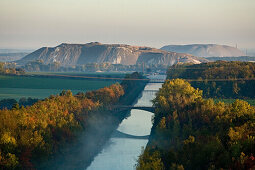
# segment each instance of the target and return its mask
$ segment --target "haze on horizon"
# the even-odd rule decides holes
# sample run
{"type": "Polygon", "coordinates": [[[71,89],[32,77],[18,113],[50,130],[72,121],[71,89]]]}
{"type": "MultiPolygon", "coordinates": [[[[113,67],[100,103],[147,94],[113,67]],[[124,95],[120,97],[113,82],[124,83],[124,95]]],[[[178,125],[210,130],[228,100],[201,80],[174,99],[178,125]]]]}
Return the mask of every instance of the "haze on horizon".
{"type": "Polygon", "coordinates": [[[172,44],[209,43],[218,44],[223,44],[233,46],[237,44],[239,48],[255,48],[255,0],[138,0],[54,0],[0,0],[0,48],[18,48],[35,49],[44,46],[55,46],[63,42],[70,43],[86,43],[94,41],[105,43],[118,43],[136,45],[143,45],[160,48],[165,45],[172,44]]]}

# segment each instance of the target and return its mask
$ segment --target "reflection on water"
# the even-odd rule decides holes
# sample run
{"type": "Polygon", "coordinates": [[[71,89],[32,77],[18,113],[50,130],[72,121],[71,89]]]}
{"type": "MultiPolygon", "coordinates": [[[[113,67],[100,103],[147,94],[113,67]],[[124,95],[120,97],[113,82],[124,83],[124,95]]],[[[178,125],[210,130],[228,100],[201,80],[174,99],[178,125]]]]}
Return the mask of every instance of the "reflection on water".
{"type": "Polygon", "coordinates": [[[131,116],[127,119],[123,120],[123,122],[119,125],[118,130],[121,132],[138,136],[144,136],[150,134],[151,126],[152,126],[151,122],[151,118],[153,114],[149,112],[141,110],[132,109],[131,112],[131,116]]]}
{"type": "Polygon", "coordinates": [[[137,156],[140,154],[141,148],[142,146],[146,146],[148,140],[134,139],[115,138],[111,138],[110,141],[111,143],[96,157],[88,169],[93,170],[127,170],[134,169],[134,166],[136,163],[137,156]]]}
{"type": "MultiPolygon", "coordinates": [[[[96,156],[91,164],[87,169],[90,170],[130,170],[134,169],[134,167],[141,152],[141,148],[146,146],[148,139],[141,139],[119,138],[111,138],[108,142],[105,147],[101,152],[101,153],[96,156]]],[[[130,115],[127,119],[123,120],[121,124],[119,125],[118,130],[121,132],[133,135],[142,136],[150,134],[151,126],[152,128],[151,118],[153,114],[149,112],[135,109],[132,109],[130,115]]],[[[155,96],[155,94],[144,91],[142,94],[141,98],[139,98],[135,105],[138,106],[153,106],[151,101],[155,96]]],[[[162,84],[148,84],[145,88],[145,90],[158,90],[162,84]]]]}

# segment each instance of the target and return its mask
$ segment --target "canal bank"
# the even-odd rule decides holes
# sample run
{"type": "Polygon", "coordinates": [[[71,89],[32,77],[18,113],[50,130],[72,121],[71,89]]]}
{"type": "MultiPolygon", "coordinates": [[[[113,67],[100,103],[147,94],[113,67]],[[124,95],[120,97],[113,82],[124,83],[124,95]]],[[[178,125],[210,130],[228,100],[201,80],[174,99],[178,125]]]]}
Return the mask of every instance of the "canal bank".
{"type": "MultiPolygon", "coordinates": [[[[68,142],[64,143],[56,149],[55,154],[46,160],[40,160],[40,162],[36,164],[36,169],[44,169],[48,170],[55,169],[67,170],[72,169],[84,169],[88,167],[91,163],[96,155],[102,150],[106,143],[109,139],[114,130],[116,130],[123,119],[130,115],[127,110],[119,112],[117,112],[111,109],[112,105],[104,105],[97,110],[90,111],[88,116],[86,116],[86,124],[84,124],[84,130],[78,134],[76,136],[73,142],[68,142]]],[[[143,77],[137,73],[132,74],[127,76],[129,78],[133,78],[138,81],[126,80],[122,81],[121,85],[125,91],[124,95],[114,104],[118,105],[123,104],[130,105],[137,99],[139,95],[143,90],[148,81],[139,81],[143,77]]]]}
{"type": "MultiPolygon", "coordinates": [[[[118,169],[125,170],[130,170],[134,169],[137,162],[138,157],[141,153],[141,149],[147,145],[149,139],[143,139],[131,138],[134,136],[145,136],[150,134],[152,123],[151,118],[152,120],[153,113],[146,111],[139,110],[135,109],[131,109],[129,117],[123,120],[116,130],[131,137],[120,137],[116,136],[116,133],[113,133],[108,141],[103,148],[103,149],[94,159],[90,165],[86,170],[120,170],[118,169]]],[[[145,89],[142,93],[138,99],[134,104],[134,106],[153,106],[151,101],[155,96],[155,92],[153,93],[151,92],[159,89],[162,84],[154,83],[150,83],[146,85],[145,89]]],[[[158,79],[163,77],[155,76],[151,76],[150,79],[158,79]]]]}

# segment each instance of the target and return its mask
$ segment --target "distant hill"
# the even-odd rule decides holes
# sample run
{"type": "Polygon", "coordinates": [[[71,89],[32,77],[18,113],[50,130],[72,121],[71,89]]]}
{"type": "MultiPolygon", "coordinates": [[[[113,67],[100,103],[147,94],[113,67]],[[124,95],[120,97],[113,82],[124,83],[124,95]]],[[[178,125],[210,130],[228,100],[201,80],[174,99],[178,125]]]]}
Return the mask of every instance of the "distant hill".
{"type": "Polygon", "coordinates": [[[0,53],[30,53],[34,51],[35,50],[29,49],[4,49],[0,48],[0,53]]]}
{"type": "Polygon", "coordinates": [[[11,62],[17,60],[19,60],[23,57],[29,54],[30,53],[22,52],[17,52],[13,53],[0,53],[0,62],[11,62]]]}
{"type": "Polygon", "coordinates": [[[202,57],[237,57],[246,55],[243,52],[236,48],[224,45],[210,44],[192,44],[190,45],[168,45],[161,48],[163,50],[174,52],[183,53],[187,53],[195,56],[202,57]]]}
{"type": "Polygon", "coordinates": [[[43,60],[45,64],[53,63],[54,62],[59,62],[62,66],[79,65],[91,63],[102,63],[109,62],[107,63],[117,64],[130,65],[142,63],[149,64],[157,64],[174,65],[177,61],[184,62],[188,62],[197,63],[206,62],[207,60],[202,58],[196,57],[189,54],[180,53],[172,52],[168,52],[163,50],[147,47],[134,46],[119,44],[103,44],[96,42],[85,44],[69,44],[63,43],[56,47],[44,47],[37,50],[29,54],[20,60],[17,61],[18,64],[25,64],[31,61],[39,60],[43,60]]]}

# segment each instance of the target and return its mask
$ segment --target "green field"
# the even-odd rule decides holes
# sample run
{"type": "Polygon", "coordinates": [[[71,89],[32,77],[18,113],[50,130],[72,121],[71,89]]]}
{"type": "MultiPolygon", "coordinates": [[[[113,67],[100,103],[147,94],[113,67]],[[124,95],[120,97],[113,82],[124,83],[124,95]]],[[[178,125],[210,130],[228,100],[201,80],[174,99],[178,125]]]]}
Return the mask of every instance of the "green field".
{"type": "MultiPolygon", "coordinates": [[[[71,90],[75,94],[80,91],[84,92],[94,90],[108,86],[116,82],[117,81],[103,80],[97,80],[93,79],[89,80],[83,79],[63,78],[59,77],[53,77],[25,76],[12,76],[0,75],[0,99],[11,98],[18,99],[22,97],[43,98],[47,97],[52,94],[57,94],[64,90],[71,90]]],[[[73,75],[70,72],[69,75],[73,75]]]]}

